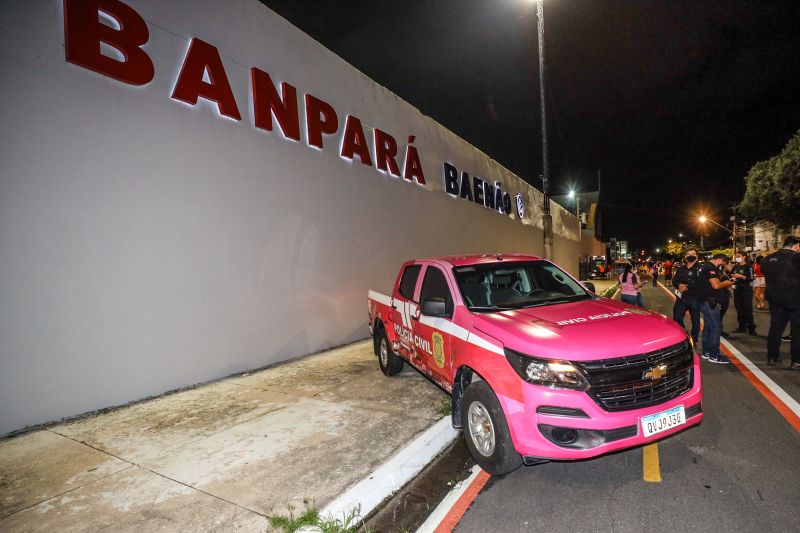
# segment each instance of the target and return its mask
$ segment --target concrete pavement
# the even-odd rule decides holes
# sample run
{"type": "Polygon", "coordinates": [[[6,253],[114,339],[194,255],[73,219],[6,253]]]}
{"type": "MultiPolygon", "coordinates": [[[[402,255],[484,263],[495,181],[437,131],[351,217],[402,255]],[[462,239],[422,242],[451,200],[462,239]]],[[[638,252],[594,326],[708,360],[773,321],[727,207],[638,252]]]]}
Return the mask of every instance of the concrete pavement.
{"type": "Polygon", "coordinates": [[[217,382],[0,441],[0,531],[126,531],[130,530],[207,531],[264,531],[267,514],[288,514],[289,505],[302,511],[307,504],[320,509],[365,477],[442,417],[442,403],[448,396],[410,367],[394,379],[382,376],[370,341],[365,341],[252,373],[227,378],[217,382]]]}

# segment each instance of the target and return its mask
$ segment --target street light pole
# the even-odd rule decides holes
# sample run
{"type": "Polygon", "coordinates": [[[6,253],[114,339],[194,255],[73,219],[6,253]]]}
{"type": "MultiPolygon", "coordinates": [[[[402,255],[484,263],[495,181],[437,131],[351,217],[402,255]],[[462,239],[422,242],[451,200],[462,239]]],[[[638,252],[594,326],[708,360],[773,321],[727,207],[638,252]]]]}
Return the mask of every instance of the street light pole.
{"type": "Polygon", "coordinates": [[[545,72],[544,33],[543,0],[537,0],[538,38],[539,64],[540,90],[541,118],[542,144],[543,170],[542,180],[543,196],[543,240],[544,248],[543,252],[544,258],[549,259],[552,257],[553,234],[552,227],[552,217],[550,211],[549,186],[549,166],[547,146],[547,137],[545,103],[545,72]]]}

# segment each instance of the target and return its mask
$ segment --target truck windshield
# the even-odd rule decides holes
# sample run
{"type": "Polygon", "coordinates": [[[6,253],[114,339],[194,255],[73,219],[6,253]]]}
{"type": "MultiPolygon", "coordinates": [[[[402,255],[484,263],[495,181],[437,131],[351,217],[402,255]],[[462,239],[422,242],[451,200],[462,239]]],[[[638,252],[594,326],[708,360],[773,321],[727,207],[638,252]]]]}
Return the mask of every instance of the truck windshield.
{"type": "Polygon", "coordinates": [[[539,306],[590,299],[594,296],[555,265],[543,260],[525,262],[484,264],[454,268],[454,273],[465,304],[472,310],[478,312],[488,312],[539,306]]]}

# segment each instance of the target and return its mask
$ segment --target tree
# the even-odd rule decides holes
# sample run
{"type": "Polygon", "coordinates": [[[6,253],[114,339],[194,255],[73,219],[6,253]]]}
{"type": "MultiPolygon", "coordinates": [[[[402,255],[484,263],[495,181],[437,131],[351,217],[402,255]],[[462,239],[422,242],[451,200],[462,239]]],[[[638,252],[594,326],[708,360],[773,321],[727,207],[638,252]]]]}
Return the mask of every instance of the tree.
{"type": "Polygon", "coordinates": [[[675,241],[666,245],[665,250],[666,254],[667,254],[674,259],[678,259],[682,257],[685,253],[687,246],[687,242],[675,241]]]}
{"type": "Polygon", "coordinates": [[[799,129],[779,154],[766,161],[757,162],[750,170],[745,178],[746,192],[740,207],[741,212],[750,219],[772,221],[780,227],[787,229],[800,224],[800,131],[799,129]]]}

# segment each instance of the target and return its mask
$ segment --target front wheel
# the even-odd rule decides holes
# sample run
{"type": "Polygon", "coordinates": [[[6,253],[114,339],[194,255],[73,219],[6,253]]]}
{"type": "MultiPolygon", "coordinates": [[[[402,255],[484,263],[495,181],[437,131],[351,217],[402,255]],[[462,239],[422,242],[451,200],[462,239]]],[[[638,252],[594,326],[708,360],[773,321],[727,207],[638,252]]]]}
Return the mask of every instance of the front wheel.
{"type": "Polygon", "coordinates": [[[482,469],[493,475],[500,475],[508,473],[518,468],[523,463],[520,455],[514,448],[507,422],[501,406],[495,394],[485,381],[473,382],[466,390],[462,400],[461,418],[462,428],[467,446],[473,458],[482,469]]]}
{"type": "Polygon", "coordinates": [[[378,353],[379,365],[381,370],[385,375],[390,377],[396,375],[402,371],[404,364],[403,359],[393,352],[385,331],[381,331],[377,334],[379,335],[378,344],[379,348],[378,353]]]}

